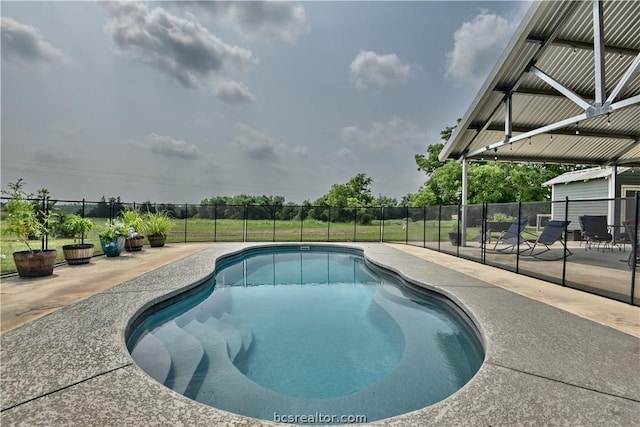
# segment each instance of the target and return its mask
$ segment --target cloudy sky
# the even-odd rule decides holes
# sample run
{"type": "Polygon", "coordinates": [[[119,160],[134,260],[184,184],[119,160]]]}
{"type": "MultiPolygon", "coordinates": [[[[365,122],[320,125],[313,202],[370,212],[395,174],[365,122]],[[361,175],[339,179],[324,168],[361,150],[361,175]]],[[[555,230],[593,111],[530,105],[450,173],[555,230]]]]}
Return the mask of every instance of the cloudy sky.
{"type": "Polygon", "coordinates": [[[23,177],[31,191],[47,187],[53,198],[98,200],[102,196],[121,196],[123,201],[196,203],[210,196],[243,194],[284,196],[288,202],[312,201],[329,191],[332,184],[345,182],[360,172],[373,178],[373,193],[397,198],[418,191],[426,176],[416,170],[414,155],[439,140],[439,132],[462,116],[530,5],[524,2],[345,2],[337,1],[315,2],[12,2],[3,0],[1,6],[1,172],[2,186],[23,177]]]}

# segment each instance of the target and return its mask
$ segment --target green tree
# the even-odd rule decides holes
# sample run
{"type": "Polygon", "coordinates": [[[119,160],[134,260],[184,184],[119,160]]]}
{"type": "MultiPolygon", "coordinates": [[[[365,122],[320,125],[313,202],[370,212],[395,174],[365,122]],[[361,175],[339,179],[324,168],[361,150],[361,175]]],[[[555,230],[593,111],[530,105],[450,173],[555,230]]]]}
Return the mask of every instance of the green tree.
{"type": "MultiPolygon", "coordinates": [[[[568,166],[558,165],[507,163],[468,163],[468,204],[478,204],[483,202],[496,203],[505,203],[519,201],[527,202],[548,200],[550,196],[550,189],[541,185],[546,181],[565,172],[582,168],[582,166],[568,166]]],[[[427,149],[427,154],[416,154],[415,159],[419,170],[424,171],[427,175],[427,180],[417,193],[411,196],[409,204],[414,207],[439,204],[448,205],[456,204],[461,201],[462,179],[462,170],[461,165],[452,160],[441,162],[437,158],[444,145],[440,143],[430,145],[427,149]]],[[[451,136],[455,126],[445,128],[441,133],[441,139],[446,142],[451,136]]]]}

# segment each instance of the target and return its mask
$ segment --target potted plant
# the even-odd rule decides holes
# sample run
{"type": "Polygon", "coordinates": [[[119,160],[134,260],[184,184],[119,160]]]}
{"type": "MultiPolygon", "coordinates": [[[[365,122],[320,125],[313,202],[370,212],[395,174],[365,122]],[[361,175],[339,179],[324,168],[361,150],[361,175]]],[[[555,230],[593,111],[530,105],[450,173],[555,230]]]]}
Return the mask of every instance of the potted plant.
{"type": "Polygon", "coordinates": [[[148,212],[145,216],[145,230],[151,247],[163,247],[166,241],[166,235],[172,224],[170,218],[165,211],[159,211],[157,212],[148,212]]]}
{"type": "Polygon", "coordinates": [[[144,233],[145,223],[144,218],[137,210],[131,209],[126,209],[122,214],[120,218],[121,222],[123,222],[125,227],[128,231],[129,235],[125,240],[125,250],[130,251],[141,251],[144,244],[144,236],[139,233],[144,233]]]}
{"type": "Polygon", "coordinates": [[[63,224],[64,228],[71,234],[73,235],[74,243],[62,247],[64,256],[66,261],[69,265],[77,265],[89,263],[94,253],[94,243],[83,243],[82,239],[93,227],[93,221],[76,214],[72,214],[67,217],[63,224]]]}
{"type": "Polygon", "coordinates": [[[451,231],[448,233],[449,239],[452,245],[456,246],[460,246],[461,238],[461,234],[459,230],[459,225],[457,220],[455,220],[452,225],[451,231]]]}
{"type": "Polygon", "coordinates": [[[99,235],[101,246],[103,251],[107,257],[118,257],[124,248],[126,237],[129,235],[127,230],[122,222],[111,221],[107,221],[99,235]]]}
{"type": "Polygon", "coordinates": [[[55,249],[45,250],[38,250],[32,249],[29,243],[30,238],[40,238],[47,233],[47,225],[54,219],[46,212],[41,212],[39,217],[34,208],[34,204],[29,200],[31,196],[26,194],[22,188],[24,184],[21,178],[14,183],[8,183],[10,190],[3,192],[11,197],[6,206],[7,214],[2,226],[2,235],[7,235],[15,237],[21,242],[25,244],[28,250],[14,252],[13,256],[17,271],[20,277],[40,277],[52,275],[58,253],[55,249]]]}

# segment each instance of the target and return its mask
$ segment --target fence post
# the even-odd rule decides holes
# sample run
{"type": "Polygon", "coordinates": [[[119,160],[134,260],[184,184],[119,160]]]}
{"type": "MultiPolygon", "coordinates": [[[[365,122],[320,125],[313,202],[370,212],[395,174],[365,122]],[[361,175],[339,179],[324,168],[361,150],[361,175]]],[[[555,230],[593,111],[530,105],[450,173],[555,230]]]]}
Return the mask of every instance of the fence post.
{"type": "Polygon", "coordinates": [[[330,240],[330,226],[331,210],[331,206],[329,206],[328,209],[327,226],[327,242],[331,241],[330,240]]]}
{"type": "Polygon", "coordinates": [[[632,248],[631,247],[632,266],[631,289],[630,298],[630,302],[633,306],[634,301],[635,289],[635,283],[637,264],[636,260],[637,258],[638,225],[639,215],[638,208],[639,210],[639,193],[636,191],[635,198],[634,227],[633,225],[632,229],[634,230],[634,235],[631,242],[632,248]]]}
{"type": "Polygon", "coordinates": [[[243,242],[247,242],[247,222],[248,210],[248,206],[246,205],[244,205],[244,209],[243,213],[244,215],[243,228],[243,242]]]}
{"type": "Polygon", "coordinates": [[[426,229],[427,231],[426,222],[427,224],[426,215],[426,206],[427,205],[423,206],[423,248],[426,248],[426,229]]]}
{"type": "Polygon", "coordinates": [[[354,207],[354,216],[353,214],[354,220],[354,229],[353,242],[356,242],[357,222],[357,208],[354,207]]]}
{"type": "Polygon", "coordinates": [[[218,241],[217,240],[217,204],[214,204],[214,242],[218,241]]]}
{"type": "MultiPolygon", "coordinates": [[[[42,237],[41,242],[41,248],[43,251],[47,249],[48,249],[48,230],[47,230],[42,237]]],[[[48,211],[48,197],[43,197],[42,204],[43,215],[43,219],[47,217],[48,211]]]]}
{"type": "MultiPolygon", "coordinates": [[[[519,248],[520,244],[520,235],[519,235],[517,236],[516,237],[516,273],[519,273],[519,268],[520,252],[519,248]]],[[[521,208],[522,204],[521,200],[519,200],[518,203],[518,224],[521,224],[521,220],[522,212],[521,208]]]]}
{"type": "Polygon", "coordinates": [[[481,263],[486,265],[486,250],[488,235],[487,225],[488,203],[484,200],[482,205],[481,224],[481,263]]]}
{"type": "Polygon", "coordinates": [[[303,230],[304,212],[304,207],[302,204],[300,207],[300,242],[304,241],[303,240],[303,230]]]}
{"type": "Polygon", "coordinates": [[[184,243],[188,242],[187,241],[187,234],[188,216],[188,203],[185,203],[185,216],[184,235],[184,243]]]}
{"type": "MultiPolygon", "coordinates": [[[[82,207],[81,214],[84,219],[85,217],[85,200],[83,197],[82,202],[82,207]]],[[[84,240],[85,236],[83,232],[81,239],[81,244],[84,244],[84,240]]]]}
{"type": "Polygon", "coordinates": [[[568,234],[567,236],[568,228],[568,223],[567,225],[568,220],[569,198],[568,196],[565,196],[565,212],[564,219],[565,223],[564,230],[565,235],[564,238],[563,264],[562,277],[562,287],[566,286],[566,273],[567,251],[567,244],[568,234]]]}
{"type": "Polygon", "coordinates": [[[276,207],[274,204],[272,207],[273,225],[273,231],[272,242],[275,242],[276,228],[276,207]]]}
{"type": "Polygon", "coordinates": [[[408,245],[409,224],[409,210],[408,206],[405,206],[405,216],[404,221],[405,227],[405,245],[408,245]]]}
{"type": "Polygon", "coordinates": [[[441,221],[442,209],[442,205],[439,205],[438,218],[438,249],[437,249],[439,253],[441,250],[441,221]]]}
{"type": "Polygon", "coordinates": [[[384,242],[384,223],[385,219],[384,212],[384,206],[381,206],[381,214],[380,233],[380,242],[384,242]]]}

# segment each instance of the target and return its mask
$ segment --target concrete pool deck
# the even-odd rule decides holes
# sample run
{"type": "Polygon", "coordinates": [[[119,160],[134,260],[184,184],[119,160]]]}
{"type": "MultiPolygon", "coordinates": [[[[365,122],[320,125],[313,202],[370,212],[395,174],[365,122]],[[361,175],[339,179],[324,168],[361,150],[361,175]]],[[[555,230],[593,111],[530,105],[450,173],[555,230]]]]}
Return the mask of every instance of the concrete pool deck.
{"type": "MultiPolygon", "coordinates": [[[[412,413],[376,422],[380,425],[505,425],[531,424],[634,425],[640,414],[640,308],[541,282],[529,283],[528,278],[419,248],[397,245],[357,243],[345,245],[363,248],[371,261],[402,273],[404,277],[442,292],[464,307],[477,324],[485,341],[486,355],[482,368],[465,387],[444,401],[412,413]]],[[[0,378],[2,391],[0,419],[3,425],[214,425],[269,425],[273,423],[243,417],[214,409],[190,400],[160,385],[134,365],[124,345],[124,334],[129,320],[147,306],[204,280],[213,271],[216,257],[257,244],[241,243],[204,244],[193,254],[158,268],[152,263],[120,285],[108,289],[2,334],[0,378]]],[[[108,280],[110,267],[101,275],[87,274],[82,280],[108,280]]],[[[61,277],[68,274],[61,269],[55,272],[61,277]]],[[[160,257],[160,265],[172,256],[160,257]]],[[[53,282],[40,281],[43,287],[53,282]]]]}

